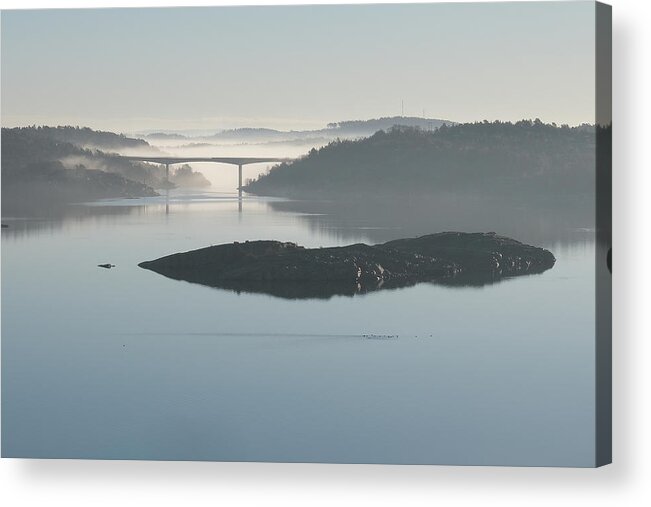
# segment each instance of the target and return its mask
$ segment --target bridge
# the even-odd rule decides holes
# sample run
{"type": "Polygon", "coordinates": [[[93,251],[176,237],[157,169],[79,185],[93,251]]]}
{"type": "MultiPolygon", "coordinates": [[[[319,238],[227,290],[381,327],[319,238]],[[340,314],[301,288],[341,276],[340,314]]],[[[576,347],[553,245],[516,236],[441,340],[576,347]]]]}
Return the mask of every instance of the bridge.
{"type": "Polygon", "coordinates": [[[165,165],[166,171],[166,182],[169,188],[169,165],[197,162],[204,162],[228,164],[238,166],[238,197],[241,203],[242,195],[242,169],[244,165],[269,162],[288,162],[294,159],[286,158],[264,157],[173,157],[165,156],[161,157],[153,156],[122,156],[123,159],[134,161],[155,163],[165,165]]]}

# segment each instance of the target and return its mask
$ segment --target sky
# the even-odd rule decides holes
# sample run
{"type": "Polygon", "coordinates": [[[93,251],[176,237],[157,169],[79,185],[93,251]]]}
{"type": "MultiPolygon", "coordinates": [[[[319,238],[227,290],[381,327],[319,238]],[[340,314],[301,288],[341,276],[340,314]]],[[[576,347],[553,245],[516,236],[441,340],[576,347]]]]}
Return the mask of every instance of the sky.
{"type": "Polygon", "coordinates": [[[401,115],[422,116],[458,121],[540,119],[547,122],[577,124],[594,121],[594,1],[569,2],[291,6],[259,7],[224,7],[1,11],[1,126],[70,124],[117,131],[209,129],[256,126],[284,129],[322,128],[327,122],[401,115]]]}

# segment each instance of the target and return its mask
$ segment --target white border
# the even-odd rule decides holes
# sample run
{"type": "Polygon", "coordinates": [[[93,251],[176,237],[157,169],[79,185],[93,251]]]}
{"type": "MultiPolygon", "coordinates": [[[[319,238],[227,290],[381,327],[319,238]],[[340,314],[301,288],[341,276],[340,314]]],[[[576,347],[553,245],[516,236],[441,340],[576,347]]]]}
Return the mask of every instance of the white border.
{"type": "MultiPolygon", "coordinates": [[[[614,24],[614,243],[614,464],[600,469],[563,469],[458,467],[198,463],[186,462],[129,462],[54,460],[0,460],[0,501],[4,505],[95,506],[240,505],[328,505],[404,505],[425,504],[483,506],[628,506],[651,505],[651,408],[651,340],[648,292],[651,243],[649,230],[651,179],[649,152],[651,110],[649,106],[651,34],[648,24],[651,14],[648,0],[612,0],[614,24]]],[[[247,4],[293,4],[306,2],[278,1],[225,2],[213,1],[66,1],[0,0],[0,8],[247,4]]]]}

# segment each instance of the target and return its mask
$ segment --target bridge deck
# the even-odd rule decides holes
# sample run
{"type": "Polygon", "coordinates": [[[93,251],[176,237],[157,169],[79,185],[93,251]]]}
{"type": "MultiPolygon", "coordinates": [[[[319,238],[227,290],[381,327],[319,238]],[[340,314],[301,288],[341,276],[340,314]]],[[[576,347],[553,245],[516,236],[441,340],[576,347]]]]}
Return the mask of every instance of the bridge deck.
{"type": "Polygon", "coordinates": [[[124,159],[136,161],[158,163],[168,165],[184,163],[199,162],[206,162],[230,164],[239,166],[249,164],[269,162],[287,162],[293,160],[288,158],[262,157],[169,157],[135,156],[123,156],[124,159]]]}

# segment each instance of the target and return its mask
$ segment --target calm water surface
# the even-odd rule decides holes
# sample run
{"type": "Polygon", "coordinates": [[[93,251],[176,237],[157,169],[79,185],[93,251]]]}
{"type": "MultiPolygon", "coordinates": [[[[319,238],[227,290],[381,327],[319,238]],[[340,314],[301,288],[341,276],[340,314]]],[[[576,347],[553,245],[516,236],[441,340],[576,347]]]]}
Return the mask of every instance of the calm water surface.
{"type": "MultiPolygon", "coordinates": [[[[522,239],[550,249],[557,256],[557,266],[541,275],[523,277],[480,288],[449,288],[426,284],[409,288],[327,300],[285,300],[264,295],[240,294],[172,280],[137,267],[137,263],[171,253],[232,241],[275,239],[320,246],[377,241],[439,231],[420,224],[417,231],[392,223],[391,228],[366,220],[337,220],[328,215],[283,210],[273,201],[248,197],[240,214],[233,194],[201,191],[172,194],[168,215],[163,198],[107,202],[102,206],[84,206],[64,219],[23,220],[2,218],[11,228],[2,230],[2,452],[3,456],[149,459],[362,462],[592,466],[594,458],[594,237],[589,224],[559,230],[558,241],[545,232],[535,243],[535,226],[522,239]],[[107,261],[117,266],[109,271],[96,266],[107,261]]],[[[492,230],[511,233],[499,223],[492,230]]]]}

